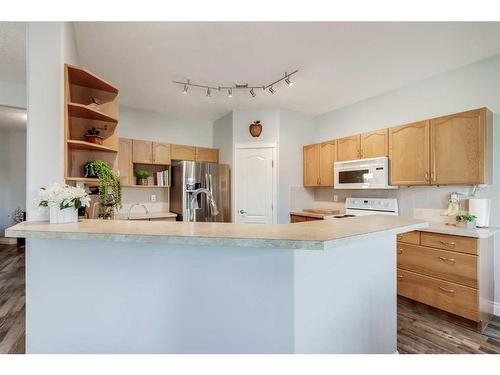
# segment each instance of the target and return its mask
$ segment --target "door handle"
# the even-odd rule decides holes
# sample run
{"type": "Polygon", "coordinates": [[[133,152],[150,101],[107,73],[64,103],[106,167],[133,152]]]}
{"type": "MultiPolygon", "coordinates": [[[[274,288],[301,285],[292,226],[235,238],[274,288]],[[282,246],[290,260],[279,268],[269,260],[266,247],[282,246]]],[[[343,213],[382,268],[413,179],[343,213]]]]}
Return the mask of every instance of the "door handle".
{"type": "Polygon", "coordinates": [[[240,212],[239,213],[242,215],[246,214],[248,212],[242,209],[238,211],[240,212]]]}

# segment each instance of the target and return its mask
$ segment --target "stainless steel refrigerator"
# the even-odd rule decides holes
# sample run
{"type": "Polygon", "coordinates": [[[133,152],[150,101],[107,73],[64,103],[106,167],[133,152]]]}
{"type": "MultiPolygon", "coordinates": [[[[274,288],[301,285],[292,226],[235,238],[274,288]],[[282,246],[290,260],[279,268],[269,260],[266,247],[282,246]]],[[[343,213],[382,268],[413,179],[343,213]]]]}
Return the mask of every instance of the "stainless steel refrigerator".
{"type": "Polygon", "coordinates": [[[171,167],[170,211],[178,214],[177,220],[187,222],[231,222],[230,197],[230,172],[229,165],[212,163],[207,163],[188,161],[173,161],[171,167]]]}

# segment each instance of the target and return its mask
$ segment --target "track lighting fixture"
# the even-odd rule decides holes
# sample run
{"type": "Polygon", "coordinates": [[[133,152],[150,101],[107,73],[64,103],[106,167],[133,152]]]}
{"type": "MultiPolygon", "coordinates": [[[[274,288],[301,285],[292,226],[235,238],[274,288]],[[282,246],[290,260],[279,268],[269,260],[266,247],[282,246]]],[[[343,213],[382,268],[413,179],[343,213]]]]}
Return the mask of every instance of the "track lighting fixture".
{"type": "Polygon", "coordinates": [[[185,82],[177,81],[173,81],[173,83],[183,85],[183,94],[187,94],[187,92],[190,86],[206,89],[206,96],[211,98],[211,91],[214,90],[220,91],[223,90],[227,90],[227,94],[228,98],[232,98],[233,94],[233,90],[246,90],[250,89],[250,93],[252,97],[256,97],[255,89],[269,90],[270,93],[273,94],[277,91],[274,86],[283,81],[289,86],[287,87],[292,87],[293,83],[290,78],[294,74],[298,72],[298,69],[290,73],[285,72],[284,76],[283,76],[275,81],[266,85],[257,85],[251,86],[247,83],[241,84],[236,84],[232,86],[210,86],[193,83],[191,83],[189,79],[185,82]]]}

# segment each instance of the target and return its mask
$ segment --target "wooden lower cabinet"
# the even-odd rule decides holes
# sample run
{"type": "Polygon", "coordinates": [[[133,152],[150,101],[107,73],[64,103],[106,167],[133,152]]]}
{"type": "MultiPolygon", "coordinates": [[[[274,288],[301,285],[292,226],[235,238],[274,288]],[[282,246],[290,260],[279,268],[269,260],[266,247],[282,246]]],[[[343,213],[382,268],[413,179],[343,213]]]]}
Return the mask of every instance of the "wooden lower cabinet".
{"type": "Polygon", "coordinates": [[[475,321],[479,321],[478,306],[478,293],[477,289],[472,288],[449,282],[420,274],[399,269],[398,272],[398,294],[403,296],[435,307],[466,318],[475,321]]]}
{"type": "Polygon", "coordinates": [[[398,236],[396,249],[397,253],[397,294],[476,322],[478,330],[484,330],[493,313],[493,238],[486,238],[482,239],[427,232],[412,231],[398,236]]]}

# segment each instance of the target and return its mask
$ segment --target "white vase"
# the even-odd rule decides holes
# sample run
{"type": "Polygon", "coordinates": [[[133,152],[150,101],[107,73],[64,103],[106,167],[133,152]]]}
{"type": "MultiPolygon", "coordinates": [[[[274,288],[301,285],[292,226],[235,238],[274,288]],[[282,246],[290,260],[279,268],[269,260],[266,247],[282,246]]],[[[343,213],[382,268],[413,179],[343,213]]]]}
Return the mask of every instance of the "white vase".
{"type": "Polygon", "coordinates": [[[52,224],[73,223],[78,221],[78,210],[73,207],[66,208],[61,210],[58,206],[51,206],[49,210],[50,222],[52,224]]]}

